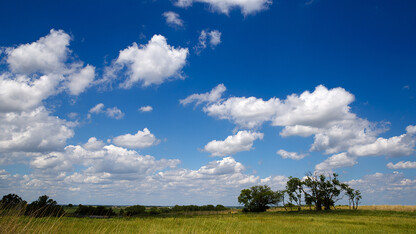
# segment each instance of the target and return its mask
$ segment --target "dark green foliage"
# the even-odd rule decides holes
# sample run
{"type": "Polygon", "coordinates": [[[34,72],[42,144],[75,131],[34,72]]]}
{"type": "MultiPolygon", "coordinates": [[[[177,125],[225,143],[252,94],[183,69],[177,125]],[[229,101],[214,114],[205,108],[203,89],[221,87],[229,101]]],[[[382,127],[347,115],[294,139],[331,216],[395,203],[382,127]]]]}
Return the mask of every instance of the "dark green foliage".
{"type": "Polygon", "coordinates": [[[25,201],[19,196],[15,194],[9,194],[4,196],[0,202],[0,208],[5,209],[20,209],[24,208],[27,203],[26,201],[25,201]]]}
{"type": "Polygon", "coordinates": [[[156,207],[151,207],[149,211],[149,214],[153,215],[157,215],[161,213],[161,211],[156,207]]]}
{"type": "Polygon", "coordinates": [[[274,205],[280,202],[281,198],[281,192],[274,192],[266,185],[261,186],[253,186],[249,189],[243,189],[238,198],[238,202],[245,205],[243,211],[248,212],[262,212],[266,211],[269,207],[269,205],[274,205]]]}
{"type": "Polygon", "coordinates": [[[115,214],[115,212],[111,209],[113,208],[107,208],[103,206],[96,206],[98,207],[90,206],[84,206],[80,204],[77,209],[74,213],[77,215],[84,216],[114,216],[115,214]]]}
{"type": "Polygon", "coordinates": [[[200,211],[220,211],[229,209],[227,208],[222,205],[218,204],[218,205],[214,207],[213,205],[205,205],[201,206],[193,205],[186,205],[182,206],[176,205],[172,208],[171,209],[172,212],[181,212],[200,211]]]}
{"type": "Polygon", "coordinates": [[[218,204],[215,208],[216,211],[221,211],[226,210],[229,209],[224,206],[220,204],[218,204]]]}
{"type": "Polygon", "coordinates": [[[129,216],[133,216],[138,215],[145,214],[146,210],[147,209],[143,206],[139,205],[133,205],[135,206],[130,206],[126,208],[125,209],[125,215],[129,216]]]}
{"type": "Polygon", "coordinates": [[[57,202],[52,199],[50,199],[47,195],[43,195],[38,198],[38,200],[34,201],[30,204],[28,205],[24,214],[36,217],[54,216],[57,217],[62,216],[64,212],[63,208],[57,204],[57,202]]]}

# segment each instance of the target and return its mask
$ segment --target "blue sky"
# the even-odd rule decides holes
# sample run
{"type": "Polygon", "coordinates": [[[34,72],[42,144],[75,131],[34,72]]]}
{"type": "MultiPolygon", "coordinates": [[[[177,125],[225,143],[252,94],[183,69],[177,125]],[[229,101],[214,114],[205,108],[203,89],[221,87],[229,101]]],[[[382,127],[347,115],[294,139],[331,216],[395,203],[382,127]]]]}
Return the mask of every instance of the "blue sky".
{"type": "Polygon", "coordinates": [[[46,193],[60,203],[173,205],[178,204],[215,204],[236,205],[239,190],[258,184],[268,184],[274,189],[282,189],[288,176],[302,177],[309,171],[320,173],[338,172],[341,180],[362,191],[364,204],[414,204],[416,188],[416,162],[415,158],[416,132],[416,68],[416,4],[411,1],[359,1],[293,0],[289,1],[245,0],[238,3],[227,0],[157,1],[42,1],[35,3],[28,1],[1,2],[0,29],[0,194],[17,193],[29,202],[46,193]]]}

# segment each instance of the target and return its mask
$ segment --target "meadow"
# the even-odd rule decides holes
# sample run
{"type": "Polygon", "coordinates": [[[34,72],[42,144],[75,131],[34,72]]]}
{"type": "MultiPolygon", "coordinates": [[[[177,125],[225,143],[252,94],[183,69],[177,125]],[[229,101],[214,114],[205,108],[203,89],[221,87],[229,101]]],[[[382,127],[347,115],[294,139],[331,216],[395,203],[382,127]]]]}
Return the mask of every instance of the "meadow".
{"type": "Polygon", "coordinates": [[[7,233],[415,233],[416,227],[416,211],[402,211],[403,207],[396,212],[391,205],[389,211],[385,205],[382,210],[373,209],[367,210],[362,209],[354,210],[340,209],[320,212],[304,210],[299,212],[277,210],[261,213],[243,213],[236,210],[225,212],[211,212],[185,213],[165,216],[161,215],[144,217],[99,219],[87,218],[64,217],[55,218],[51,217],[37,218],[9,214],[0,217],[0,233],[7,233]]]}

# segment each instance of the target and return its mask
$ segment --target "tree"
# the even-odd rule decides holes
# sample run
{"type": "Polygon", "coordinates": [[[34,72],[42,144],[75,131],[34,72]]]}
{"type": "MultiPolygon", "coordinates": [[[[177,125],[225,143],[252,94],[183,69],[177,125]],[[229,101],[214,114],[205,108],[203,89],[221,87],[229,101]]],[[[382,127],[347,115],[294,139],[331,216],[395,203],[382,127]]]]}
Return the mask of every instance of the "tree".
{"type": "Polygon", "coordinates": [[[38,198],[38,200],[34,201],[30,204],[27,206],[26,213],[27,215],[31,215],[36,217],[53,216],[59,216],[63,215],[64,212],[61,206],[58,205],[57,202],[52,199],[50,199],[47,195],[43,195],[38,198]]]}
{"type": "Polygon", "coordinates": [[[244,211],[255,212],[262,212],[266,211],[269,207],[269,205],[279,204],[281,197],[281,192],[273,192],[269,186],[265,185],[253,186],[249,189],[242,189],[237,201],[241,204],[244,204],[244,211]]]}
{"type": "Polygon", "coordinates": [[[290,176],[288,181],[287,182],[286,186],[286,190],[285,190],[289,197],[290,202],[291,201],[295,201],[296,202],[298,206],[298,210],[301,210],[301,206],[303,187],[303,183],[299,178],[293,177],[290,176]]]}
{"type": "Polygon", "coordinates": [[[354,210],[358,209],[358,206],[359,202],[361,199],[362,198],[361,193],[359,190],[355,190],[347,186],[346,189],[346,195],[348,196],[349,204],[349,208],[356,209],[354,210]]]}
{"type": "Polygon", "coordinates": [[[331,206],[334,206],[335,202],[341,199],[341,192],[347,189],[348,185],[341,183],[338,179],[338,174],[334,173],[327,177],[321,173],[319,176],[317,174],[313,174],[309,172],[306,177],[302,183],[304,185],[302,188],[305,198],[306,198],[315,204],[316,210],[322,210],[322,206],[326,210],[330,210],[331,206]]]}
{"type": "Polygon", "coordinates": [[[22,209],[28,203],[25,201],[19,196],[15,194],[10,194],[3,196],[3,197],[0,202],[0,208],[7,209],[22,209]]]}

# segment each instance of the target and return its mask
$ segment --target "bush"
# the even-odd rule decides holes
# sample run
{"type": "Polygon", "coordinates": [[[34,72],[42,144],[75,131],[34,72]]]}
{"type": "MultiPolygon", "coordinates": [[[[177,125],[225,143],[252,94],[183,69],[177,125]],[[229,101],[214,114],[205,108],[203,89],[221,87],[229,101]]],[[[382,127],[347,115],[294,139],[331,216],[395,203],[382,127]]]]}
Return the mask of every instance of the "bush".
{"type": "Polygon", "coordinates": [[[149,212],[151,215],[157,215],[161,213],[159,209],[156,207],[152,207],[149,212]]]}

